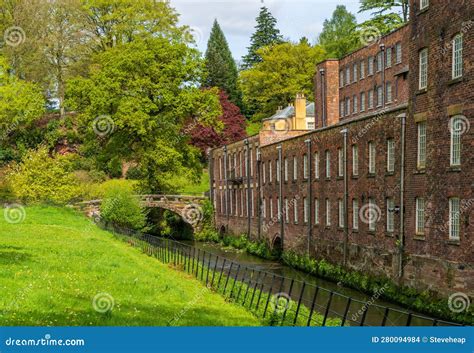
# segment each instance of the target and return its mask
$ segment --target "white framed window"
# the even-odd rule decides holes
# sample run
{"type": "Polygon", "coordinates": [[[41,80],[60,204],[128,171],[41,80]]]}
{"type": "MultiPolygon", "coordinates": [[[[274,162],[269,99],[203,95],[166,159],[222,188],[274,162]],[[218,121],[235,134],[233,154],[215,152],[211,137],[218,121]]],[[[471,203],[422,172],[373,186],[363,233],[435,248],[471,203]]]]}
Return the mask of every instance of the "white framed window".
{"type": "Polygon", "coordinates": [[[265,218],[266,218],[266,200],[264,197],[262,200],[261,210],[262,208],[262,217],[265,218]]]}
{"type": "Polygon", "coordinates": [[[314,201],[314,221],[317,226],[319,223],[319,199],[316,198],[314,201]]]}
{"type": "Polygon", "coordinates": [[[365,92],[361,92],[363,93],[360,93],[360,112],[366,111],[365,110],[365,92]]]}
{"type": "Polygon", "coordinates": [[[340,147],[338,150],[338,176],[340,177],[344,176],[344,170],[343,151],[340,147]]]}
{"type": "Polygon", "coordinates": [[[285,156],[284,161],[284,181],[287,182],[288,180],[288,160],[285,156]]]}
{"type": "Polygon", "coordinates": [[[420,10],[422,10],[428,7],[429,5],[429,0],[420,0],[420,10]]]}
{"type": "Polygon", "coordinates": [[[273,219],[274,216],[273,211],[273,199],[271,198],[269,198],[269,209],[270,219],[273,219]]]}
{"type": "Polygon", "coordinates": [[[219,157],[219,180],[222,180],[222,157],[219,157]]]}
{"type": "Polygon", "coordinates": [[[452,43],[452,78],[455,79],[463,76],[463,35],[460,33],[453,38],[452,43]]]}
{"type": "Polygon", "coordinates": [[[373,68],[374,63],[374,59],[371,55],[368,59],[368,76],[373,75],[374,71],[374,66],[373,68]]]}
{"type": "Polygon", "coordinates": [[[330,210],[331,212],[330,205],[331,207],[329,199],[326,199],[326,226],[330,226],[331,224],[331,217],[330,210]]]}
{"type": "Polygon", "coordinates": [[[252,176],[254,175],[253,160],[253,150],[251,150],[250,153],[250,175],[252,176]]]}
{"type": "Polygon", "coordinates": [[[308,158],[307,154],[304,154],[303,157],[303,177],[304,179],[308,179],[308,158]]]}
{"type": "Polygon", "coordinates": [[[326,178],[330,178],[331,174],[330,169],[330,152],[328,149],[325,153],[326,159],[326,178]]]}
{"type": "Polygon", "coordinates": [[[415,216],[416,234],[419,235],[423,235],[425,231],[425,203],[424,198],[418,197],[415,200],[415,205],[416,209],[415,216]]]}
{"type": "Polygon", "coordinates": [[[245,197],[244,191],[242,188],[240,191],[240,215],[243,216],[244,214],[244,206],[245,202],[243,201],[245,201],[244,197],[245,197]]]}
{"type": "Polygon", "coordinates": [[[280,165],[280,161],[278,158],[276,161],[276,181],[279,182],[280,182],[281,169],[280,165]]]}
{"type": "Polygon", "coordinates": [[[345,101],[346,102],[345,115],[350,115],[351,111],[351,101],[349,97],[347,97],[345,101]]]}
{"type": "Polygon", "coordinates": [[[358,79],[358,70],[357,63],[354,63],[353,66],[353,82],[356,82],[358,79]]]}
{"type": "Polygon", "coordinates": [[[230,199],[230,215],[233,215],[233,197],[234,191],[232,190],[231,189],[229,193],[230,199]]]}
{"type": "Polygon", "coordinates": [[[339,224],[338,224],[340,228],[343,228],[344,226],[344,204],[342,199],[339,199],[338,202],[338,218],[339,224]]]}
{"type": "Polygon", "coordinates": [[[449,199],[449,239],[452,240],[459,240],[460,238],[460,199],[456,197],[454,197],[449,199]]]}
{"type": "Polygon", "coordinates": [[[293,206],[294,212],[294,223],[297,224],[298,222],[298,201],[295,197],[294,202],[294,208],[293,206]]]}
{"type": "Polygon", "coordinates": [[[284,200],[285,216],[285,223],[289,223],[289,205],[288,200],[286,197],[284,200]]]}
{"type": "Polygon", "coordinates": [[[273,180],[273,176],[272,163],[270,160],[268,164],[269,170],[269,182],[271,183],[273,180]]]}
{"type": "Polygon", "coordinates": [[[363,59],[360,63],[360,79],[363,79],[365,76],[365,62],[363,59]]]}
{"type": "Polygon", "coordinates": [[[417,123],[417,165],[418,169],[424,169],[426,165],[426,138],[427,140],[426,131],[426,122],[421,122],[417,123]]]}
{"type": "Polygon", "coordinates": [[[262,162],[262,174],[263,184],[267,183],[266,182],[266,171],[265,162],[262,162]]]}
{"type": "Polygon", "coordinates": [[[348,66],[346,69],[346,76],[345,81],[346,85],[349,85],[351,83],[350,76],[350,69],[348,66]]]}
{"type": "Polygon", "coordinates": [[[308,200],[307,198],[303,198],[303,202],[304,216],[304,223],[308,223],[309,215],[309,207],[308,200]]]}
{"type": "Polygon", "coordinates": [[[340,70],[339,73],[339,86],[340,88],[344,86],[344,74],[342,70],[340,70]]]}
{"type": "Polygon", "coordinates": [[[354,114],[358,112],[358,99],[357,95],[354,95],[353,98],[353,112],[354,114]]]}
{"type": "Polygon", "coordinates": [[[465,117],[458,116],[454,116],[450,121],[450,166],[461,166],[461,137],[463,132],[465,121],[464,122],[465,117]]]}
{"type": "Polygon", "coordinates": [[[386,67],[389,68],[392,66],[392,49],[393,48],[389,47],[387,48],[386,49],[386,67]]]}
{"type": "Polygon", "coordinates": [[[373,90],[369,90],[368,93],[368,108],[371,109],[374,107],[374,94],[373,90]]]}
{"type": "Polygon", "coordinates": [[[319,169],[320,165],[320,161],[319,152],[316,152],[314,158],[315,177],[317,179],[321,178],[320,177],[319,169]]]}
{"type": "Polygon", "coordinates": [[[402,62],[402,46],[400,42],[397,42],[395,46],[395,60],[396,64],[398,64],[402,62]]]}
{"type": "Polygon", "coordinates": [[[382,106],[383,102],[382,99],[383,101],[383,88],[382,86],[378,86],[377,89],[377,107],[378,107],[382,106]]]}
{"type": "Polygon", "coordinates": [[[394,172],[395,168],[395,142],[393,138],[387,140],[387,172],[394,172]]]}
{"type": "Polygon", "coordinates": [[[391,82],[387,82],[386,85],[386,102],[388,103],[392,102],[392,86],[391,82]]]}
{"type": "Polygon", "coordinates": [[[293,158],[293,180],[297,180],[298,176],[298,171],[297,158],[295,155],[293,158]]]}
{"type": "Polygon", "coordinates": [[[280,201],[279,197],[278,196],[276,200],[277,204],[277,218],[279,222],[282,219],[281,216],[282,215],[280,201]]]}
{"type": "Polygon", "coordinates": [[[343,117],[344,115],[344,101],[341,100],[340,103],[340,117],[343,117]]]}
{"type": "Polygon", "coordinates": [[[428,74],[428,50],[429,49],[425,48],[419,52],[419,88],[420,90],[425,89],[427,88],[428,74]]]}
{"type": "Polygon", "coordinates": [[[353,199],[352,202],[352,227],[354,230],[358,230],[359,226],[359,208],[358,201],[357,199],[353,199]]]}
{"type": "Polygon", "coordinates": [[[375,231],[376,229],[376,225],[378,213],[377,211],[378,211],[375,201],[372,197],[368,199],[369,203],[369,209],[370,211],[368,216],[369,226],[369,230],[371,231],[375,231]]]}
{"type": "Polygon", "coordinates": [[[376,152],[375,143],[372,141],[371,140],[368,144],[368,148],[369,164],[369,174],[375,174],[376,170],[376,152]]]}
{"type": "Polygon", "coordinates": [[[357,145],[353,145],[352,148],[352,173],[354,176],[358,176],[359,166],[358,147],[357,145]]]}
{"type": "Polygon", "coordinates": [[[386,201],[386,228],[387,232],[394,232],[394,207],[395,207],[393,198],[387,198],[386,201]]]}
{"type": "Polygon", "coordinates": [[[383,60],[383,52],[379,52],[376,57],[376,71],[378,72],[382,70],[383,60]]]}

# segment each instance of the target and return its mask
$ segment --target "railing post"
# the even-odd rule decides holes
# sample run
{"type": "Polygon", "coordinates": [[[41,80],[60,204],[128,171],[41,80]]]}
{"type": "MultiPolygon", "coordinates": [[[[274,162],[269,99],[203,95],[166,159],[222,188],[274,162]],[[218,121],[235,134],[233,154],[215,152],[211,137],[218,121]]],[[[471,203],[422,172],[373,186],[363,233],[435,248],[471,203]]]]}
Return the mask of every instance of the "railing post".
{"type": "Polygon", "coordinates": [[[351,303],[351,299],[349,296],[347,299],[346,307],[344,313],[343,318],[341,322],[341,326],[344,326],[347,318],[348,313],[350,308],[351,303]]]}
{"type": "Polygon", "coordinates": [[[239,263],[237,269],[236,273],[232,287],[230,294],[230,298],[232,298],[234,289],[236,284],[239,273],[241,266],[239,263]]]}
{"type": "Polygon", "coordinates": [[[306,286],[306,282],[303,282],[303,283],[299,297],[296,311],[294,319],[293,325],[296,325],[298,316],[300,309],[304,293],[305,288],[306,286]]]}
{"type": "Polygon", "coordinates": [[[226,280],[224,288],[224,292],[223,293],[225,297],[226,287],[227,289],[227,287],[231,272],[233,264],[233,262],[231,262],[229,269],[229,270],[226,280]]]}
{"type": "Polygon", "coordinates": [[[315,288],[315,292],[312,301],[310,312],[307,323],[307,326],[310,326],[311,322],[312,316],[314,309],[317,297],[318,291],[319,291],[319,287],[318,286],[315,288]]]}
{"type": "Polygon", "coordinates": [[[270,298],[272,295],[273,286],[275,278],[275,274],[273,274],[272,281],[267,298],[267,299],[264,311],[263,318],[265,318],[266,313],[270,299],[270,298]]]}
{"type": "Polygon", "coordinates": [[[332,301],[333,296],[333,292],[331,290],[329,297],[327,305],[324,316],[322,324],[322,326],[325,326],[326,322],[330,309],[330,308],[332,301]]]}

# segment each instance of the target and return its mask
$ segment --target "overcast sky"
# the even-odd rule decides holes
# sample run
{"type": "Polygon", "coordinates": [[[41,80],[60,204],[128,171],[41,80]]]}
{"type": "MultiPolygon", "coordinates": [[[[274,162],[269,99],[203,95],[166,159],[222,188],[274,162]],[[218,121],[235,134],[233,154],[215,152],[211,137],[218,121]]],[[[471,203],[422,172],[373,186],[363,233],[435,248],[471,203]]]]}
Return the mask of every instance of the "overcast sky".
{"type": "Polygon", "coordinates": [[[359,0],[246,0],[171,0],[171,4],[180,15],[181,24],[189,25],[195,31],[199,49],[204,53],[213,21],[216,17],[226,36],[235,59],[240,60],[247,52],[247,48],[256,23],[255,19],[258,15],[260,7],[264,5],[269,8],[271,12],[278,22],[278,27],[284,37],[296,41],[305,35],[313,44],[322,29],[324,20],[331,17],[332,13],[338,4],[344,4],[350,12],[356,15],[359,22],[368,18],[369,13],[357,14],[359,7],[359,0]]]}

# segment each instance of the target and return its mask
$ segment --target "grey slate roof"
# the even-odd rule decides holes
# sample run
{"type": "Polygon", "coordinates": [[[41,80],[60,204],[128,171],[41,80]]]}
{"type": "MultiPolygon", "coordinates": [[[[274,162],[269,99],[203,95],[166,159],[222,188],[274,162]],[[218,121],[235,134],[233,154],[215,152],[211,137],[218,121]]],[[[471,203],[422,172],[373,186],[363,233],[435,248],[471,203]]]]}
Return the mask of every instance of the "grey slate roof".
{"type": "MultiPolygon", "coordinates": [[[[295,112],[294,106],[288,106],[282,110],[278,110],[275,114],[268,118],[263,119],[263,121],[274,120],[292,118],[290,117],[294,116],[295,112]]],[[[306,107],[306,113],[307,117],[314,117],[315,115],[315,108],[314,103],[308,103],[306,107]]]]}

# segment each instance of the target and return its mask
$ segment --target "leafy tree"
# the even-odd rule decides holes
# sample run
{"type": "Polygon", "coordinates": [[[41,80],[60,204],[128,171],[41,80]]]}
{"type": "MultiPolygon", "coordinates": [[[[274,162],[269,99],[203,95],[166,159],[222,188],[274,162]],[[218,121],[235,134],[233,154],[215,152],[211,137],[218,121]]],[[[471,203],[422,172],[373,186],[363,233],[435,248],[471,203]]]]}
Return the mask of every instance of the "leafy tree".
{"type": "Polygon", "coordinates": [[[319,43],[326,51],[330,57],[340,58],[360,47],[360,40],[357,31],[356,32],[357,24],[356,19],[354,15],[347,11],[346,7],[342,5],[338,5],[332,15],[331,19],[326,19],[323,25],[323,29],[319,37],[319,43]]]}
{"type": "Polygon", "coordinates": [[[217,87],[223,90],[228,94],[231,101],[236,105],[241,106],[241,93],[237,85],[238,79],[238,73],[236,64],[233,58],[226,39],[217,21],[215,19],[207,46],[207,50],[205,56],[208,75],[204,81],[204,87],[217,87]]]}
{"type": "Polygon", "coordinates": [[[50,156],[48,149],[44,147],[40,147],[37,151],[32,150],[25,155],[20,164],[14,164],[8,173],[7,177],[7,181],[14,195],[18,198],[26,202],[52,202],[58,204],[64,204],[78,197],[81,192],[78,182],[72,172],[72,162],[70,156],[54,155],[50,156]]]}
{"type": "Polygon", "coordinates": [[[360,8],[359,12],[373,11],[371,14],[372,18],[359,25],[360,33],[371,33],[377,35],[384,35],[400,27],[408,22],[409,6],[409,0],[360,0],[360,8]]]}
{"type": "Polygon", "coordinates": [[[253,121],[259,121],[275,113],[278,106],[284,106],[294,101],[295,95],[300,92],[305,93],[308,97],[312,96],[313,88],[313,78],[315,71],[315,64],[325,58],[325,51],[319,46],[311,46],[306,41],[302,41],[298,44],[290,43],[285,43],[260,49],[258,53],[262,58],[262,62],[255,65],[252,69],[246,70],[241,73],[241,86],[243,91],[244,103],[253,113],[253,121]]]}
{"type": "Polygon", "coordinates": [[[170,42],[167,38],[151,37],[119,45],[98,54],[90,68],[89,77],[75,79],[69,83],[68,95],[70,107],[82,113],[80,124],[85,134],[84,153],[88,156],[94,158],[101,169],[107,169],[107,165],[115,159],[136,164],[142,176],[142,186],[153,192],[164,192],[174,190],[173,177],[179,173],[196,179],[201,171],[198,151],[187,143],[187,138],[181,132],[185,122],[192,117],[206,125],[215,125],[218,129],[222,126],[215,120],[221,113],[216,90],[200,90],[196,85],[203,80],[204,65],[197,50],[192,49],[182,42],[170,42]]]}
{"type": "Polygon", "coordinates": [[[261,62],[262,59],[258,52],[260,48],[274,44],[278,44],[284,42],[279,30],[276,26],[277,21],[265,6],[260,9],[259,15],[256,20],[257,24],[255,28],[255,32],[252,36],[248,54],[243,57],[243,68],[248,69],[257,63],[261,62]]]}
{"type": "Polygon", "coordinates": [[[204,156],[208,148],[214,148],[240,140],[247,136],[245,129],[245,119],[238,106],[229,101],[227,94],[223,91],[220,91],[219,98],[222,109],[222,114],[219,118],[223,125],[222,131],[217,131],[213,126],[205,126],[192,122],[183,130],[187,131],[191,138],[191,144],[199,148],[204,156]]]}
{"type": "Polygon", "coordinates": [[[360,8],[359,12],[372,11],[372,15],[374,15],[377,17],[382,16],[387,14],[385,13],[393,14],[396,8],[400,8],[400,10],[397,14],[400,18],[400,23],[407,23],[409,15],[409,0],[360,0],[360,8]]]}

